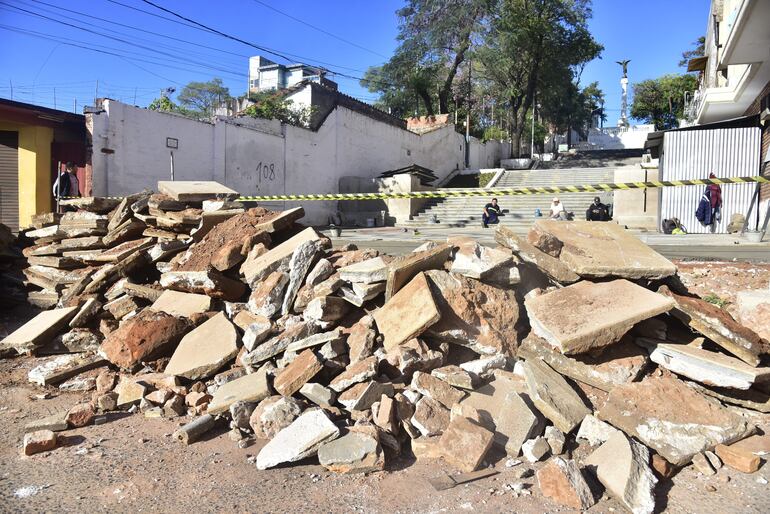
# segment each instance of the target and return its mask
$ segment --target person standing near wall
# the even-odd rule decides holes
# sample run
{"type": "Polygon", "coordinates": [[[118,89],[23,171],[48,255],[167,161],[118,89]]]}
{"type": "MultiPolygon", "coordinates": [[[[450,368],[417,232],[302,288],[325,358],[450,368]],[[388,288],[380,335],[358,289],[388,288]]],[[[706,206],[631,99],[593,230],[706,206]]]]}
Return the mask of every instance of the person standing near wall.
{"type": "MultiPolygon", "coordinates": [[[[708,184],[705,190],[698,205],[695,215],[699,222],[704,226],[708,227],[712,233],[716,231],[716,226],[721,219],[722,197],[721,187],[717,184],[708,184]]],[[[718,178],[712,171],[709,176],[710,179],[718,178]]]]}
{"type": "Polygon", "coordinates": [[[58,175],[52,188],[54,197],[57,200],[68,197],[76,197],[80,196],[79,189],[79,182],[76,175],[76,168],[73,162],[70,161],[66,163],[64,171],[58,169],[58,175]]]}

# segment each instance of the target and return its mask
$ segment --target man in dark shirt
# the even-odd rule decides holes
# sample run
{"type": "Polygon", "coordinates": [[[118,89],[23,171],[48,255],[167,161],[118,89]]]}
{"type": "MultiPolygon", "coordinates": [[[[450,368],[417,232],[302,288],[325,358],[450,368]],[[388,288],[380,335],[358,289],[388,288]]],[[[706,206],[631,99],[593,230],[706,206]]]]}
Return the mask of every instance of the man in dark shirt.
{"type": "Polygon", "coordinates": [[[496,198],[492,198],[491,203],[486,204],[484,207],[482,217],[482,224],[484,228],[488,228],[488,224],[495,224],[499,223],[499,216],[501,211],[496,198]]]}
{"type": "Polygon", "coordinates": [[[593,202],[587,210],[586,213],[586,221],[609,221],[610,219],[608,206],[602,203],[601,202],[599,197],[595,197],[593,202]]]}

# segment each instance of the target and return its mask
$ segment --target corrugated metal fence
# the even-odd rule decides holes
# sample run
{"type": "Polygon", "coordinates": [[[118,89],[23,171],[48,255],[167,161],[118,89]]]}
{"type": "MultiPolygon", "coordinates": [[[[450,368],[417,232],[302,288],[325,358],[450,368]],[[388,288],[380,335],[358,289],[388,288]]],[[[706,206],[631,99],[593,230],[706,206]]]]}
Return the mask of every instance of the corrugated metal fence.
{"type": "MultiPolygon", "coordinates": [[[[758,127],[743,128],[679,131],[665,132],[660,169],[660,179],[666,181],[705,178],[712,172],[718,177],[732,177],[757,175],[759,168],[761,131],[758,127]]],[[[686,186],[661,189],[660,220],[677,217],[690,233],[709,233],[711,228],[702,226],[694,216],[705,186],[686,186]]],[[[725,233],[733,213],[747,214],[756,184],[722,185],[722,217],[716,228],[715,233],[725,233]]]]}

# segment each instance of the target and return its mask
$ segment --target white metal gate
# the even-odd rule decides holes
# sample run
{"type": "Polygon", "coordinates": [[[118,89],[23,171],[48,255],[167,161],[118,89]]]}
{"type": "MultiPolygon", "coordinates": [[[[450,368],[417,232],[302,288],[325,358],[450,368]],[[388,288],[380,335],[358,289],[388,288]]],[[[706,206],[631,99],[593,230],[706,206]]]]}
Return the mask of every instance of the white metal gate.
{"type": "MultiPolygon", "coordinates": [[[[660,179],[666,181],[690,179],[706,179],[712,171],[717,177],[732,177],[757,175],[759,170],[761,131],[758,127],[743,128],[712,129],[665,132],[660,167],[660,179]]],[[[705,186],[662,187],[660,207],[660,220],[677,217],[690,233],[709,233],[711,228],[702,226],[694,216],[705,186]]],[[[715,233],[725,233],[733,213],[747,214],[756,185],[752,183],[722,185],[722,218],[715,228],[715,233]]]]}

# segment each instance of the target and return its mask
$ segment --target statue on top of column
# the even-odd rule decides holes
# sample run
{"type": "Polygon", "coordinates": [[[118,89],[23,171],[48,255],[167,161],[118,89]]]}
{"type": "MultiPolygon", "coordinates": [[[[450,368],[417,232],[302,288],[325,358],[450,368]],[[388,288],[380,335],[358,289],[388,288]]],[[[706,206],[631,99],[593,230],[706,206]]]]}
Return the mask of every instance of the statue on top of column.
{"type": "Polygon", "coordinates": [[[623,78],[627,78],[627,72],[628,62],[629,64],[630,60],[624,60],[622,61],[616,61],[616,63],[622,66],[623,70],[623,78]]]}

